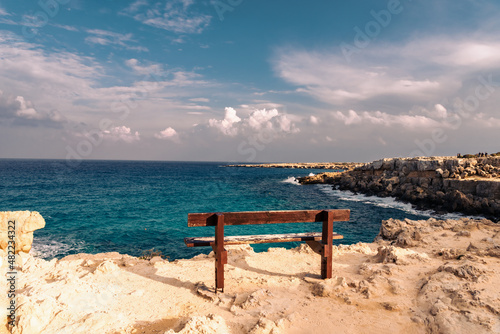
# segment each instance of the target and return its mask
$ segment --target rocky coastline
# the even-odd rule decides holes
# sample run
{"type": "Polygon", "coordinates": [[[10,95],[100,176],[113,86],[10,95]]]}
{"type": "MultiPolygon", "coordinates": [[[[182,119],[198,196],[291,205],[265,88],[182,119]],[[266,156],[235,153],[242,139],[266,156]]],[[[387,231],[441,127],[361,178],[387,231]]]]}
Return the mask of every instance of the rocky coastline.
{"type": "Polygon", "coordinates": [[[323,173],[297,179],[302,184],[331,184],[335,189],[348,190],[359,193],[384,197],[390,196],[415,205],[418,209],[430,209],[440,212],[458,212],[474,215],[482,215],[495,221],[500,219],[500,157],[461,158],[449,157],[439,157],[421,158],[397,158],[383,159],[359,166],[351,170],[337,173],[323,173]]]}
{"type": "Polygon", "coordinates": [[[324,163],[278,163],[256,164],[238,164],[226,165],[223,167],[234,167],[257,168],[281,168],[304,169],[321,169],[344,170],[351,170],[357,167],[364,165],[364,163],[348,162],[326,162],[324,163]]]}

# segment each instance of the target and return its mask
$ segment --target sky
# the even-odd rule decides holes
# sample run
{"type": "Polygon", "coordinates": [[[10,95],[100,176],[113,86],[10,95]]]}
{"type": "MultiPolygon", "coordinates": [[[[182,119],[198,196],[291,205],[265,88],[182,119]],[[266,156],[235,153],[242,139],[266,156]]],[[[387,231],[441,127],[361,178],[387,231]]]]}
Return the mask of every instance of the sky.
{"type": "Polygon", "coordinates": [[[114,0],[89,1],[77,0],[0,0],[0,158],[66,159],[69,165],[87,159],[259,162],[367,161],[397,156],[433,156],[500,151],[500,2],[483,0],[355,0],[351,1],[241,0],[114,0]]]}

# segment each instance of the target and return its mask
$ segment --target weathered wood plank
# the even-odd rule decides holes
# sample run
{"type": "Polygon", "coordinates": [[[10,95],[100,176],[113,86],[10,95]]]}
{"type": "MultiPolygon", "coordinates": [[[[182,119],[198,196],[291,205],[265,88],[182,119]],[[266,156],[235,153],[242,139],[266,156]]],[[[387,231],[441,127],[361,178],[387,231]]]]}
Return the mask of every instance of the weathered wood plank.
{"type": "Polygon", "coordinates": [[[331,211],[327,211],[327,213],[324,218],[322,229],[322,240],[323,248],[321,256],[322,256],[321,261],[321,275],[323,279],[330,278],[332,277],[332,250],[333,242],[332,244],[333,224],[333,216],[331,211]]]}
{"type": "MultiPolygon", "coordinates": [[[[332,212],[333,217],[333,221],[349,221],[350,215],[350,210],[346,209],[342,209],[338,210],[303,210],[281,211],[265,211],[243,212],[224,212],[224,224],[229,225],[269,224],[281,223],[310,222],[320,222],[324,221],[325,212],[328,211],[332,212]]],[[[188,213],[188,227],[201,226],[216,226],[216,213],[188,213]]]]}
{"type": "MultiPolygon", "coordinates": [[[[310,232],[308,233],[299,233],[279,234],[257,235],[231,236],[226,236],[224,239],[224,245],[252,244],[267,243],[289,242],[312,241],[322,241],[322,232],[310,232]]],[[[211,246],[215,245],[215,237],[192,237],[183,239],[188,247],[194,247],[211,246]]],[[[332,239],[343,239],[343,235],[332,233],[332,239]]]]}
{"type": "Polygon", "coordinates": [[[215,261],[216,292],[219,288],[220,289],[224,290],[224,266],[227,262],[227,252],[224,247],[224,231],[225,219],[224,215],[220,214],[216,214],[216,223],[214,243],[215,261]]]}

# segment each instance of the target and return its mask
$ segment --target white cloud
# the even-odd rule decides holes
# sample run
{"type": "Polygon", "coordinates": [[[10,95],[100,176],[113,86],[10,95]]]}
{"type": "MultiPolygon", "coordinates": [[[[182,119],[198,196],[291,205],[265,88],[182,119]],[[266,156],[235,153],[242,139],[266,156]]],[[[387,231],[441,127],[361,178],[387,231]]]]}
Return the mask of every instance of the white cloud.
{"type": "Polygon", "coordinates": [[[193,1],[181,0],[176,0],[152,3],[149,1],[140,0],[135,2],[124,10],[122,14],[131,16],[136,20],[148,25],[176,33],[192,34],[193,33],[201,33],[209,24],[211,20],[211,16],[198,13],[192,8],[193,1]]]}
{"type": "MultiPolygon", "coordinates": [[[[179,70],[165,71],[161,64],[140,62],[131,58],[127,63],[136,74],[145,74],[151,71],[161,71],[150,75],[143,75],[142,80],[121,86],[114,86],[110,80],[111,76],[104,64],[98,62],[93,58],[67,52],[54,52],[45,49],[34,43],[29,43],[12,33],[0,31],[0,85],[9,97],[9,117],[24,118],[31,117],[32,123],[38,118],[41,124],[47,124],[46,119],[64,119],[95,128],[103,116],[115,120],[119,117],[130,117],[142,127],[151,128],[145,124],[152,121],[160,110],[177,120],[176,126],[184,122],[190,124],[192,120],[184,120],[179,116],[184,114],[184,110],[200,111],[210,109],[209,107],[185,102],[185,100],[199,95],[202,88],[214,86],[212,82],[205,81],[199,73],[179,70]],[[15,115],[20,102],[14,100],[18,96],[23,96],[28,109],[19,112],[23,117],[15,115]],[[29,108],[31,102],[33,107],[41,116],[36,116],[29,108]]],[[[7,114],[2,110],[2,116],[7,114]]],[[[139,128],[140,133],[144,129],[139,128]]]]}
{"type": "Polygon", "coordinates": [[[137,12],[140,8],[144,6],[148,6],[149,2],[148,0],[137,0],[129,6],[126,10],[130,12],[137,12]]]}
{"type": "Polygon", "coordinates": [[[316,116],[312,115],[311,115],[309,119],[310,123],[315,125],[319,124],[319,120],[316,116]]]}
{"type": "Polygon", "coordinates": [[[345,114],[339,111],[333,113],[334,118],[343,122],[347,125],[355,124],[359,123],[363,120],[362,119],[358,114],[357,112],[353,110],[349,110],[347,114],[345,114]]]}
{"type": "Polygon", "coordinates": [[[176,85],[181,86],[193,85],[198,84],[203,85],[207,84],[207,82],[198,79],[202,77],[200,74],[193,72],[181,71],[177,71],[172,73],[173,74],[173,78],[172,82],[176,85]]]}
{"type": "MultiPolygon", "coordinates": [[[[332,115],[335,119],[340,121],[347,125],[359,124],[364,123],[387,127],[396,126],[414,130],[425,129],[430,129],[440,127],[450,127],[449,122],[438,120],[422,115],[414,115],[406,114],[394,115],[379,111],[369,112],[371,111],[357,112],[353,110],[350,110],[345,114],[339,111],[333,112],[332,115]]],[[[438,113],[437,118],[443,118],[438,113]]],[[[438,107],[437,109],[442,109],[438,107]]]]}
{"type": "Polygon", "coordinates": [[[129,143],[135,142],[140,140],[140,137],[139,132],[132,132],[131,129],[125,126],[116,126],[118,127],[113,127],[108,130],[103,131],[103,138],[106,138],[115,141],[123,141],[129,143]]]}
{"type": "Polygon", "coordinates": [[[294,116],[278,112],[277,109],[268,110],[264,109],[254,109],[246,118],[242,119],[236,115],[236,110],[230,107],[225,109],[225,116],[223,120],[209,119],[209,127],[217,128],[222,133],[229,136],[234,136],[240,133],[244,134],[257,133],[264,131],[268,132],[271,131],[276,134],[283,133],[296,133],[300,131],[293,122],[294,116]]]}
{"type": "Polygon", "coordinates": [[[281,131],[287,133],[296,133],[300,131],[298,128],[296,128],[292,121],[288,116],[284,114],[285,115],[280,115],[277,119],[278,124],[281,131]]]}
{"type": "Polygon", "coordinates": [[[20,24],[10,19],[8,19],[4,17],[0,17],[0,24],[15,25],[20,25],[20,24]]]}
{"type": "Polygon", "coordinates": [[[298,52],[282,56],[276,68],[280,76],[287,81],[298,86],[297,91],[309,94],[323,101],[335,104],[341,104],[349,101],[364,100],[378,96],[385,95],[413,96],[419,98],[424,98],[441,89],[439,81],[424,79],[419,79],[406,75],[402,76],[388,67],[378,67],[371,65],[347,65],[344,59],[339,56],[327,54],[318,54],[306,52],[298,52]]]}
{"type": "Polygon", "coordinates": [[[33,103],[22,96],[13,96],[5,94],[0,90],[0,118],[15,120],[19,123],[25,125],[36,125],[41,123],[52,127],[59,123],[66,121],[57,111],[53,110],[46,112],[41,112],[36,109],[33,103]]]}
{"type": "MultiPolygon", "coordinates": [[[[430,39],[429,43],[435,46],[439,46],[439,52],[428,54],[429,60],[438,64],[449,66],[460,66],[478,68],[489,67],[496,64],[500,61],[500,56],[499,52],[500,48],[500,43],[496,41],[466,40],[458,41],[455,42],[448,40],[444,42],[430,39]]],[[[424,52],[427,51],[426,45],[413,45],[409,44],[405,53],[423,56],[424,52]]]]}
{"type": "Polygon", "coordinates": [[[211,110],[211,107],[207,106],[203,106],[191,104],[187,104],[189,105],[183,105],[182,107],[183,109],[198,110],[211,110]]]}
{"type": "Polygon", "coordinates": [[[434,108],[436,112],[435,113],[436,117],[441,118],[445,118],[448,116],[448,112],[445,107],[441,104],[439,104],[439,103],[435,105],[434,108]]]}
{"type": "Polygon", "coordinates": [[[248,123],[250,127],[256,130],[260,130],[262,128],[272,128],[273,126],[273,122],[272,124],[271,119],[279,115],[277,109],[268,110],[264,109],[261,110],[256,110],[252,113],[248,119],[248,123]]]}
{"type": "Polygon", "coordinates": [[[9,16],[11,15],[7,12],[6,11],[6,10],[1,7],[0,8],[0,16],[9,16]]]}
{"type": "Polygon", "coordinates": [[[182,36],[172,39],[171,43],[174,44],[181,44],[186,43],[185,36],[182,36]]]}
{"type": "Polygon", "coordinates": [[[197,102],[203,102],[207,103],[210,102],[210,99],[206,98],[191,98],[190,101],[197,102]]]}
{"type": "Polygon", "coordinates": [[[41,115],[35,110],[30,102],[25,101],[24,97],[20,96],[16,96],[15,100],[19,105],[19,109],[16,111],[16,115],[24,118],[33,119],[38,119],[42,118],[42,115],[41,115]]]}
{"type": "Polygon", "coordinates": [[[175,142],[178,142],[179,140],[179,136],[176,130],[171,127],[167,127],[166,129],[156,134],[155,135],[156,138],[160,139],[164,139],[171,140],[175,142]]]}
{"type": "Polygon", "coordinates": [[[223,134],[230,136],[234,136],[238,133],[238,129],[232,125],[241,121],[241,119],[236,114],[236,110],[230,107],[225,107],[225,116],[223,120],[209,119],[209,126],[219,129],[223,134]]]}
{"type": "Polygon", "coordinates": [[[499,118],[491,117],[487,115],[480,113],[482,114],[475,115],[473,119],[474,119],[474,121],[478,126],[480,128],[484,129],[489,128],[500,129],[500,120],[499,118]]]}
{"type": "Polygon", "coordinates": [[[131,59],[127,60],[126,59],[125,64],[129,67],[137,74],[144,75],[148,75],[163,76],[164,74],[163,66],[160,64],[151,64],[147,66],[142,66],[140,65],[138,60],[133,58],[131,59]]]}
{"type": "Polygon", "coordinates": [[[68,31],[77,32],[80,30],[72,26],[59,24],[55,23],[51,23],[51,26],[58,28],[63,29],[68,31]]]}
{"type": "Polygon", "coordinates": [[[0,53],[3,57],[0,60],[0,67],[2,76],[4,83],[8,78],[15,79],[15,82],[22,82],[28,80],[31,82],[35,81],[39,84],[61,85],[62,87],[75,86],[82,88],[93,83],[92,79],[99,79],[102,75],[102,67],[90,58],[81,56],[67,52],[50,53],[43,50],[34,44],[26,43],[12,34],[6,33],[0,33],[0,53]]]}
{"type": "MultiPolygon", "coordinates": [[[[213,83],[203,80],[201,74],[192,71],[172,70],[165,70],[161,64],[153,64],[146,66],[139,65],[137,60],[132,59],[125,62],[134,72],[136,74],[142,75],[144,81],[135,82],[134,86],[142,89],[151,90],[160,90],[167,87],[207,86],[211,86],[213,83]]],[[[129,87],[133,89],[135,88],[129,87]]]]}
{"type": "Polygon", "coordinates": [[[125,48],[125,49],[138,51],[145,52],[149,51],[146,47],[130,45],[132,43],[137,43],[132,37],[134,36],[130,33],[126,34],[122,34],[104,30],[98,29],[90,29],[85,31],[91,35],[87,37],[86,36],[85,41],[90,44],[107,45],[117,45],[125,48]]]}
{"type": "Polygon", "coordinates": [[[441,99],[461,89],[466,81],[484,71],[497,69],[500,62],[500,43],[496,37],[470,38],[463,38],[437,37],[411,40],[404,44],[380,44],[364,49],[349,62],[343,57],[339,49],[324,51],[294,50],[284,49],[277,52],[274,68],[280,77],[297,87],[297,91],[308,94],[322,101],[335,105],[372,100],[393,102],[395,98],[407,100],[407,105],[418,103],[426,104],[430,99],[441,99]]]}

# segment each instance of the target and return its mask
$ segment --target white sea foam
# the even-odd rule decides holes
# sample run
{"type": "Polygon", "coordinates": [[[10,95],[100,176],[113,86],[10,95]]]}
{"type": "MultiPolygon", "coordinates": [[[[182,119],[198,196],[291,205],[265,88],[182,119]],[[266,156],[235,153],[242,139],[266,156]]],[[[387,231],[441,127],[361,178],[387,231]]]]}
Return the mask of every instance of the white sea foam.
{"type": "Polygon", "coordinates": [[[288,178],[280,182],[287,183],[288,183],[296,185],[300,185],[300,184],[296,178],[292,176],[293,177],[288,177],[288,178]]]}
{"type": "Polygon", "coordinates": [[[35,237],[33,242],[31,251],[30,252],[33,256],[46,259],[51,259],[58,256],[62,254],[67,254],[68,251],[73,250],[78,253],[82,251],[84,244],[82,241],[69,244],[53,240],[46,238],[37,238],[35,237]]]}
{"type": "Polygon", "coordinates": [[[315,176],[315,174],[313,173],[309,173],[308,177],[309,176],[315,176]]]}
{"type": "Polygon", "coordinates": [[[413,208],[411,204],[398,201],[392,197],[388,197],[368,196],[364,194],[356,194],[351,191],[334,190],[331,185],[320,184],[316,186],[324,193],[344,201],[361,202],[361,203],[386,208],[398,209],[407,213],[442,219],[459,219],[465,217],[475,219],[482,219],[485,217],[466,215],[459,213],[452,213],[438,214],[431,210],[418,210],[413,208]]]}

